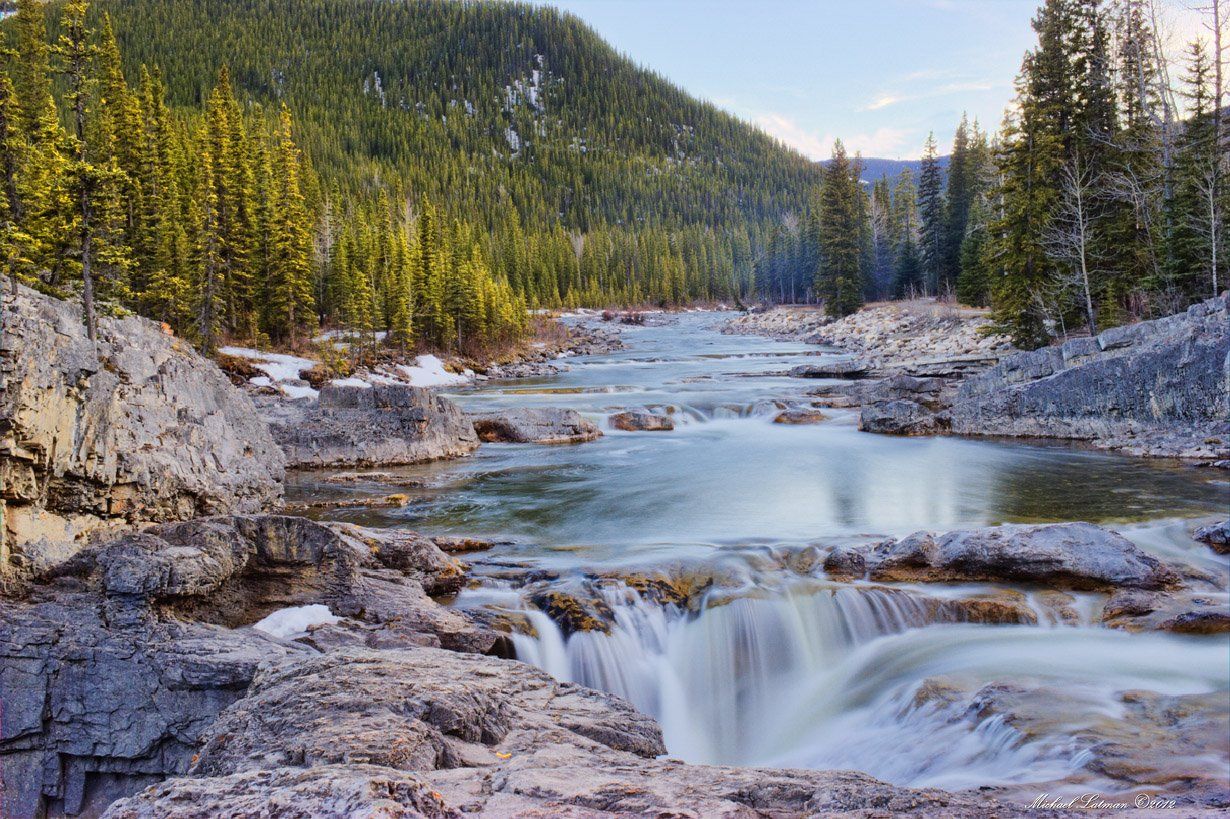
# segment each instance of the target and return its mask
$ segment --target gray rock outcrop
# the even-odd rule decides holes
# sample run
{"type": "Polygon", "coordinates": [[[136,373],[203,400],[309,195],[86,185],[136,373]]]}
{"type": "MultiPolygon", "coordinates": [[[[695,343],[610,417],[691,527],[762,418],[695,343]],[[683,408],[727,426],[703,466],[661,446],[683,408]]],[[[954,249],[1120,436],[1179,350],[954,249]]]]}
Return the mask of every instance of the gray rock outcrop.
{"type": "Polygon", "coordinates": [[[272,402],[264,407],[274,437],[286,454],[288,465],[307,468],[351,466],[402,465],[464,456],[480,445],[475,431],[461,410],[452,402],[429,389],[402,385],[375,385],[370,387],[325,385],[316,401],[272,402]]]}
{"type": "Polygon", "coordinates": [[[499,637],[431,599],[429,593],[456,592],[464,578],[464,566],[413,532],[376,532],[342,524],[326,525],[295,517],[257,515],[209,518],[159,526],[85,549],[50,572],[47,582],[30,585],[27,599],[0,599],[0,771],[4,816],[37,816],[44,812],[97,814],[111,801],[169,776],[186,773],[206,729],[224,708],[241,698],[261,664],[284,659],[307,659],[318,651],[341,647],[445,647],[459,651],[491,651],[499,637]],[[346,619],[292,642],[246,627],[277,609],[319,603],[346,619]]]}
{"type": "Polygon", "coordinates": [[[672,416],[660,414],[646,410],[631,410],[613,414],[608,421],[613,428],[624,431],[672,431],[675,425],[672,416]]]}
{"type": "Polygon", "coordinates": [[[471,414],[470,419],[479,438],[485,442],[555,444],[581,443],[595,440],[603,435],[596,425],[573,410],[557,408],[513,408],[506,410],[471,414]]]}
{"type": "Polygon", "coordinates": [[[830,554],[823,565],[837,577],[851,578],[863,575],[875,581],[936,582],[977,581],[1039,583],[1055,589],[1112,590],[1123,588],[1158,590],[1180,586],[1183,579],[1179,572],[1143,551],[1119,534],[1088,523],[1066,523],[1034,526],[1009,524],[989,528],[955,531],[940,535],[920,531],[901,539],[884,541],[869,548],[840,548],[830,554]]]}
{"type": "Polygon", "coordinates": [[[92,532],[143,522],[178,520],[201,515],[258,511],[280,500],[285,459],[246,394],[235,388],[217,366],[197,354],[186,341],[165,333],[158,324],[138,317],[100,318],[96,344],[88,339],[77,302],[59,300],[20,286],[12,293],[8,280],[0,280],[5,290],[0,345],[0,471],[4,524],[0,537],[0,566],[37,574],[80,548],[92,532]]]}
{"type": "Polygon", "coordinates": [[[951,412],[954,433],[1051,437],[1087,440],[1139,454],[1188,457],[1217,461],[1230,458],[1230,295],[1191,306],[1186,312],[1157,320],[1108,329],[1095,338],[1074,339],[1062,345],[1014,355],[983,374],[968,379],[961,385],[951,412]]]}
{"type": "MultiPolygon", "coordinates": [[[[556,681],[541,670],[520,663],[424,649],[377,652],[346,649],[302,662],[279,662],[258,673],[247,696],[227,709],[208,732],[192,777],[168,781],[113,807],[109,817],[148,816],[154,804],[173,806],[217,792],[234,792],[238,776],[254,782],[292,777],[295,767],[305,771],[300,782],[340,780],[365,793],[362,777],[394,778],[412,770],[415,782],[428,782],[446,806],[478,816],[699,816],[812,815],[873,808],[889,814],[972,816],[995,805],[983,797],[894,787],[859,773],[712,767],[653,758],[664,751],[658,726],[615,696],[556,681]]],[[[298,804],[305,813],[319,815],[319,797],[311,793],[298,804]]],[[[332,797],[335,785],[320,789],[332,797]]]]}

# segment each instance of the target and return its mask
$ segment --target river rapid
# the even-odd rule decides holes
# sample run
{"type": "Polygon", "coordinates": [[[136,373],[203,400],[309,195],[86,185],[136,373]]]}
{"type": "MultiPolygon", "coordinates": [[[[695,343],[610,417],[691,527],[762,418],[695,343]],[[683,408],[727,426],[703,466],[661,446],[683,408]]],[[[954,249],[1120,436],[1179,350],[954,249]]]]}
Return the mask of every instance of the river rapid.
{"type": "MultiPolygon", "coordinates": [[[[831,547],[908,534],[1017,522],[1089,521],[1113,528],[1156,556],[1225,577],[1228,561],[1190,539],[1188,519],[1226,513],[1230,491],[1224,472],[1129,458],[1062,444],[948,437],[898,438],[858,432],[856,411],[825,408],[826,422],[797,426],[773,423],[782,407],[808,405],[807,391],[826,382],[787,378],[785,370],[837,352],[807,345],[719,334],[720,313],[652,316],[648,326],[622,328],[626,349],[606,355],[567,359],[568,370],[547,378],[485,383],[449,395],[469,410],[552,405],[580,410],[605,428],[602,440],[574,446],[485,445],[471,458],[397,470],[421,482],[401,509],[340,509],[333,516],[366,524],[498,540],[491,551],[468,556],[479,582],[456,599],[457,607],[503,612],[520,630],[513,638],[517,656],[565,679],[619,693],[660,721],[670,755],[695,762],[862,770],[896,784],[953,788],[1062,782],[1076,790],[1121,788],[1089,767],[1097,726],[1123,715],[1125,690],[1230,698],[1230,646],[1224,636],[1131,634],[1097,624],[1105,594],[1073,593],[1060,617],[1042,589],[1016,588],[1037,614],[1038,625],[983,625],[964,622],[935,601],[1004,590],[973,585],[837,583],[820,566],[831,547]],[[545,587],[585,596],[604,614],[608,630],[567,632],[531,601],[545,587]],[[672,412],[677,427],[671,432],[620,432],[606,428],[612,412],[648,407],[672,412]],[[631,578],[666,577],[697,591],[685,601],[651,596],[631,578]],[[1016,720],[995,703],[1012,699],[1016,720]]],[[[290,499],[380,492],[380,485],[327,486],[301,475],[290,499]]],[[[1210,776],[1230,777],[1229,750],[1184,761],[1210,776]]]]}

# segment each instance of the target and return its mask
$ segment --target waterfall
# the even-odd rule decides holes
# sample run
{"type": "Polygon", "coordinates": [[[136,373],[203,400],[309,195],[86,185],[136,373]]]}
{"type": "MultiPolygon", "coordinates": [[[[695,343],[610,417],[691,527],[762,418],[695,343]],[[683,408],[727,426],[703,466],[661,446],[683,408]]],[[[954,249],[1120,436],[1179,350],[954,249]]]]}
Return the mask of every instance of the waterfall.
{"type": "Polygon", "coordinates": [[[567,680],[617,693],[660,722],[669,753],[689,762],[862,770],[898,784],[955,788],[1061,779],[1090,760],[1088,744],[1079,738],[1081,722],[1093,713],[1115,714],[1122,706],[1118,692],[1140,687],[1173,695],[1223,689],[1230,683],[1228,646],[1160,634],[1133,635],[1093,626],[993,626],[935,622],[945,610],[899,590],[808,583],[782,589],[751,588],[738,595],[707,600],[696,614],[650,603],[622,585],[601,591],[614,616],[609,633],[581,632],[566,638],[542,611],[525,611],[537,635],[514,635],[517,656],[567,680]],[[1043,731],[1025,735],[1004,716],[972,707],[983,686],[1004,683],[1054,687],[1064,693],[1067,720],[1057,719],[1043,731]],[[956,693],[929,697],[923,686],[932,680],[956,693]]]}
{"type": "Polygon", "coordinates": [[[716,763],[749,763],[771,750],[759,746],[763,726],[781,718],[777,706],[792,687],[811,673],[834,665],[853,648],[881,635],[896,633],[927,623],[926,606],[911,596],[880,589],[796,589],[770,595],[740,596],[707,604],[698,616],[689,616],[673,607],[659,607],[623,587],[603,592],[615,618],[608,633],[580,632],[565,640],[557,625],[538,610],[526,612],[538,636],[515,635],[517,657],[544,668],[558,678],[617,693],[660,721],[670,752],[688,760],[716,763]]]}

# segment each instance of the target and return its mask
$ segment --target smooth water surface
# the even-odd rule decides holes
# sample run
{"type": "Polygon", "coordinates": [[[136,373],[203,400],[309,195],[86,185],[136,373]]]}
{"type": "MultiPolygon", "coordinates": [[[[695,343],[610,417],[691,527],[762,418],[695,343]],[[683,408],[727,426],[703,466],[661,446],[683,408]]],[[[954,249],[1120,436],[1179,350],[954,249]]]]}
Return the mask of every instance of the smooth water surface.
{"type": "Polygon", "coordinates": [[[552,378],[487,383],[451,396],[473,411],[518,406],[557,406],[578,409],[606,427],[606,416],[626,408],[672,409],[678,425],[674,432],[621,432],[609,429],[598,442],[569,446],[485,445],[471,458],[404,470],[427,480],[427,488],[410,491],[411,504],[391,513],[353,513],[364,522],[516,540],[529,559],[598,562],[703,556],[715,548],[752,544],[817,542],[1011,522],[1082,520],[1113,523],[1216,513],[1227,506],[1230,491],[1224,473],[1127,458],[1075,446],[953,437],[907,438],[859,433],[855,410],[825,409],[831,420],[816,425],[792,426],[772,423],[779,406],[809,403],[808,392],[833,381],[788,378],[783,373],[824,353],[819,347],[717,333],[721,314],[693,313],[661,318],[665,326],[623,327],[627,349],[608,355],[565,360],[571,369],[552,378]]]}
{"type": "MultiPolygon", "coordinates": [[[[341,489],[301,475],[291,497],[408,492],[411,501],[401,509],[347,509],[335,515],[372,525],[489,537],[503,542],[490,552],[468,557],[483,585],[462,593],[456,605],[508,609],[527,619],[534,633],[514,635],[517,655],[559,677],[619,693],[661,722],[670,754],[698,762],[860,769],[896,783],[955,788],[1064,780],[1078,772],[1084,783],[1114,789],[1085,771],[1093,750],[1083,728],[1090,719],[1122,712],[1121,692],[1140,688],[1172,696],[1230,689],[1230,646],[1222,636],[1135,635],[1100,627],[1096,619],[1106,595],[1084,593],[1071,598],[1080,622],[1064,625],[1040,605],[1037,626],[974,626],[938,616],[926,600],[985,592],[977,586],[897,586],[833,583],[814,560],[792,563],[784,557],[870,537],[1002,523],[1084,520],[1107,524],[1162,559],[1184,562],[1225,578],[1228,561],[1190,539],[1190,518],[1226,512],[1230,493],[1224,472],[1125,457],[1065,444],[947,437],[905,438],[860,433],[854,411],[827,409],[828,421],[793,427],[772,422],[782,407],[809,405],[808,392],[833,382],[788,378],[786,370],[835,352],[795,343],[719,334],[714,314],[685,314],[622,330],[628,349],[607,355],[566,360],[569,370],[547,379],[484,383],[451,396],[470,410],[553,405],[577,409],[603,426],[614,411],[647,407],[674,414],[674,432],[607,431],[600,441],[572,446],[486,445],[467,459],[397,470],[424,484],[410,490],[363,483],[341,489]],[[602,598],[612,617],[609,631],[568,634],[529,602],[508,569],[549,568],[561,588],[584,588],[602,598]],[[966,704],[983,686],[1007,684],[1063,693],[1063,708],[1038,732],[1026,737],[1000,714],[971,717],[966,704]],[[592,573],[631,569],[710,573],[722,588],[688,611],[646,600],[620,582],[592,582],[592,573]],[[963,693],[949,700],[922,695],[939,681],[963,693]]],[[[1189,768],[1230,774],[1226,754],[1192,761],[1189,768]]]]}

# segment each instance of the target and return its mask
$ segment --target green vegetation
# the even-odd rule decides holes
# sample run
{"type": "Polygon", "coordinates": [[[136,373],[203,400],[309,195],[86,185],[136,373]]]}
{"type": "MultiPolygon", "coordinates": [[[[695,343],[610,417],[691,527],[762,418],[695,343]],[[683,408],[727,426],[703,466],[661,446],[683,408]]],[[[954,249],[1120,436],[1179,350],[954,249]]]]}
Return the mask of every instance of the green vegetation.
{"type": "Polygon", "coordinates": [[[490,270],[475,232],[458,224],[442,228],[427,198],[409,208],[383,195],[329,196],[301,151],[292,114],[285,104],[262,106],[240,101],[225,65],[197,107],[169,109],[161,73],[143,65],[130,72],[140,78],[134,88],[128,83],[111,19],[91,16],[84,0],[51,7],[24,1],[5,27],[8,44],[0,77],[0,164],[5,190],[0,213],[0,252],[14,278],[53,293],[81,292],[88,332],[96,333],[97,311],[130,309],[160,320],[208,350],[224,339],[300,347],[322,323],[374,342],[378,331],[393,344],[472,351],[509,343],[524,334],[527,324],[524,300],[490,270]],[[49,39],[48,17],[58,33],[49,39]]]}
{"type": "Polygon", "coordinates": [[[825,301],[833,314],[846,314],[868,299],[934,295],[992,307],[999,328],[1027,347],[1067,334],[1179,309],[1224,287],[1228,164],[1219,61],[1203,43],[1192,44],[1183,72],[1164,64],[1142,0],[1046,0],[1034,23],[1040,42],[1024,59],[1015,102],[996,138],[963,119],[945,173],[930,138],[918,173],[861,184],[860,161],[838,145],[829,164],[812,163],[744,123],[629,62],[571,15],[517,3],[465,3],[452,0],[101,0],[91,9],[76,0],[45,5],[25,1],[5,23],[0,94],[1,249],[18,278],[56,292],[81,290],[89,306],[133,309],[167,322],[208,349],[224,339],[297,345],[322,327],[341,330],[361,344],[476,349],[508,344],[525,333],[527,308],[708,301],[825,301]]]}
{"type": "MultiPolygon", "coordinates": [[[[1046,0],[1034,21],[1039,45],[1025,57],[1017,85],[1017,96],[995,141],[964,119],[958,128],[944,183],[933,138],[927,141],[917,184],[907,169],[892,187],[882,178],[861,196],[862,228],[850,223],[849,210],[835,210],[833,185],[845,186],[845,174],[829,174],[818,207],[781,229],[771,245],[761,292],[794,299],[799,281],[815,281],[815,292],[827,297],[831,313],[844,314],[857,304],[840,286],[856,275],[865,298],[954,295],[967,304],[991,306],[997,328],[1023,347],[1037,347],[1075,331],[1092,332],[1127,321],[1173,313],[1224,290],[1230,195],[1230,154],[1218,54],[1224,54],[1220,41],[1191,43],[1183,70],[1166,64],[1144,0],[1046,0]],[[815,251],[843,235],[870,234],[853,273],[849,247],[837,255],[815,251]],[[1169,78],[1182,75],[1177,88],[1169,78]]],[[[838,144],[830,169],[846,162],[838,144]]],[[[1217,33],[1226,21],[1209,20],[1209,29],[1217,33]]],[[[1211,3],[1204,11],[1213,16],[1220,6],[1211,3]]]]}

